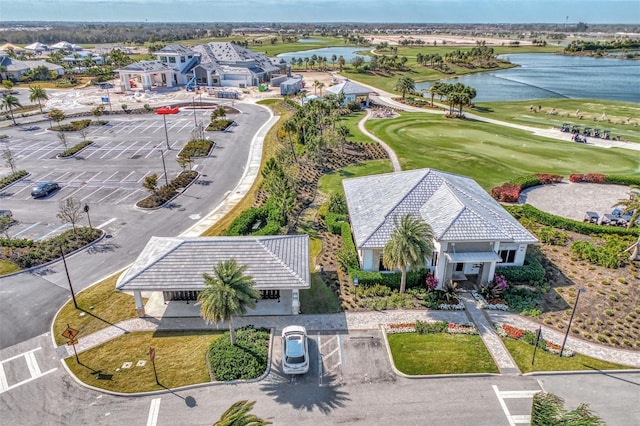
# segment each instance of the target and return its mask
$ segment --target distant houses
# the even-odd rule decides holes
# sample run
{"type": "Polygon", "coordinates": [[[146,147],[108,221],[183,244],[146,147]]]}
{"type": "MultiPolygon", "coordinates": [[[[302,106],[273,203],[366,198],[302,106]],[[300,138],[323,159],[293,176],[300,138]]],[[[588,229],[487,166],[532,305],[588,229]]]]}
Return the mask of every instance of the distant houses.
{"type": "Polygon", "coordinates": [[[133,84],[147,90],[157,87],[173,87],[179,85],[193,85],[213,87],[232,87],[241,88],[259,85],[270,81],[273,76],[287,74],[289,70],[288,64],[280,58],[270,58],[265,55],[250,50],[233,43],[223,42],[212,42],[210,43],[188,47],[178,44],[166,46],[155,52],[156,60],[137,62],[117,70],[120,76],[120,83],[122,90],[130,90],[133,84]]]}
{"type": "Polygon", "coordinates": [[[59,65],[53,64],[43,60],[18,60],[9,56],[5,51],[0,51],[0,66],[3,70],[0,74],[1,78],[13,81],[21,81],[23,76],[27,74],[31,70],[40,67],[44,67],[46,68],[57,77],[64,75],[64,68],[59,65]]]}

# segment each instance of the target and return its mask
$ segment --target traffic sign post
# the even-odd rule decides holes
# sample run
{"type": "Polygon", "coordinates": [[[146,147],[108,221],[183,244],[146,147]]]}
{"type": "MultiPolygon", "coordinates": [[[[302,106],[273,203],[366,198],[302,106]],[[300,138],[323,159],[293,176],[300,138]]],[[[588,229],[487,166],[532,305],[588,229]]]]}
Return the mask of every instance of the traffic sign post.
{"type": "Polygon", "coordinates": [[[68,345],[73,347],[73,349],[77,363],[80,364],[79,358],[77,352],[76,347],[75,345],[79,342],[76,338],[79,332],[79,330],[71,328],[69,324],[67,324],[67,328],[63,331],[62,336],[68,339],[67,344],[68,345]]]}
{"type": "Polygon", "coordinates": [[[155,348],[151,347],[150,346],[149,355],[150,359],[152,363],[156,384],[160,385],[158,378],[157,373],[155,362],[155,348]]]}

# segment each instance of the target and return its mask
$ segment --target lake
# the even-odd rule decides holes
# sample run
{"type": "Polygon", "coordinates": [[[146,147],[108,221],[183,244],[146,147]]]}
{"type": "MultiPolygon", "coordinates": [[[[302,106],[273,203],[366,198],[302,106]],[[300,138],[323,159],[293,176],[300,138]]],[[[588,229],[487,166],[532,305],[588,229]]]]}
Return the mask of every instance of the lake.
{"type": "MultiPolygon", "coordinates": [[[[548,54],[508,54],[499,57],[521,66],[510,69],[472,74],[442,81],[448,83],[460,82],[476,89],[477,95],[473,102],[527,100],[554,98],[587,98],[636,102],[640,102],[640,61],[611,58],[597,58],[548,54]]],[[[417,90],[428,90],[432,83],[416,83],[417,90]]]]}
{"type": "Polygon", "coordinates": [[[292,57],[301,58],[310,57],[315,54],[317,56],[326,57],[328,62],[331,63],[331,58],[334,54],[338,57],[343,56],[346,62],[349,63],[357,56],[361,56],[367,63],[370,57],[362,55],[356,55],[356,52],[366,50],[366,47],[329,47],[325,48],[315,49],[310,50],[279,54],[277,57],[284,58],[288,63],[292,57]]]}

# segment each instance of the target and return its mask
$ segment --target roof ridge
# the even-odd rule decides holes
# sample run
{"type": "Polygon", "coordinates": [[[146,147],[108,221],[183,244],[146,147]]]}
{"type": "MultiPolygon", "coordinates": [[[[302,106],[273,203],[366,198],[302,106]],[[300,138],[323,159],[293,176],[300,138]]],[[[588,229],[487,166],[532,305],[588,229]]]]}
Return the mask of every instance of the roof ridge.
{"type": "Polygon", "coordinates": [[[262,238],[262,239],[253,237],[255,241],[275,260],[294,276],[300,282],[304,283],[304,280],[299,274],[283,261],[281,257],[277,256],[273,251],[264,244],[264,241],[270,241],[275,238],[262,238]]]}

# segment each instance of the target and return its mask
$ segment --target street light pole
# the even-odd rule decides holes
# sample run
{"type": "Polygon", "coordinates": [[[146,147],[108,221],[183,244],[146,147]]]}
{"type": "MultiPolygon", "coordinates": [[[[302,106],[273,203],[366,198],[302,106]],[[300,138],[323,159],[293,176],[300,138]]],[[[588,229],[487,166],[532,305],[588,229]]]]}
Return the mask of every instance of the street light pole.
{"type": "Polygon", "coordinates": [[[195,93],[192,98],[192,102],[194,118],[194,124],[196,128],[197,126],[197,121],[195,105],[195,93]]]}
{"type": "Polygon", "coordinates": [[[163,118],[165,134],[166,140],[167,150],[170,150],[171,149],[169,143],[167,128],[166,119],[166,115],[163,114],[163,118]]]}
{"type": "Polygon", "coordinates": [[[165,179],[166,186],[168,186],[168,179],[167,174],[165,161],[164,156],[164,151],[161,149],[159,150],[161,154],[163,167],[165,179]]]}
{"type": "Polygon", "coordinates": [[[578,304],[580,293],[584,292],[586,290],[582,287],[578,289],[578,292],[576,296],[576,300],[574,305],[572,311],[567,328],[561,347],[560,351],[559,356],[562,357],[563,351],[566,343],[573,318],[578,304]]]}
{"type": "Polygon", "coordinates": [[[61,246],[59,246],[59,248],[64,265],[64,266],[69,284],[71,293],[75,308],[79,310],[76,299],[73,287],[71,282],[69,273],[66,261],[64,254],[64,252],[61,246]]]}

